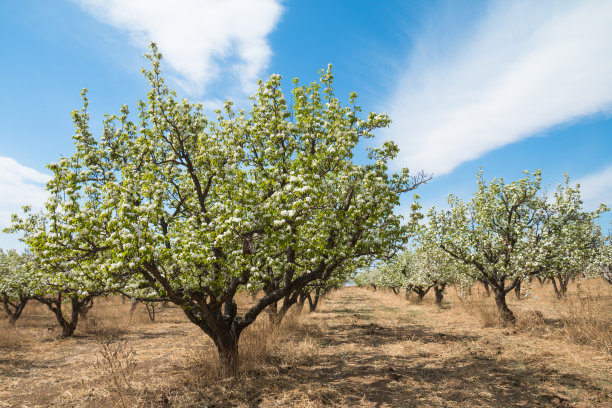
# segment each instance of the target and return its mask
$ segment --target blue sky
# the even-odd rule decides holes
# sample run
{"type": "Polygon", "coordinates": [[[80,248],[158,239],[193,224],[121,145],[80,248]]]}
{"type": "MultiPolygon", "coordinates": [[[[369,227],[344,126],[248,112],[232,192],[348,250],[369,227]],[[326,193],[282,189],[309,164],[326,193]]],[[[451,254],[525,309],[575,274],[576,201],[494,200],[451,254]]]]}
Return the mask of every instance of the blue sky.
{"type": "MultiPolygon", "coordinates": [[[[349,92],[356,91],[364,111],[388,112],[394,123],[372,143],[392,139],[398,143],[402,152],[394,165],[434,173],[434,180],[418,190],[424,206],[443,206],[449,192],[468,198],[475,188],[475,173],[481,166],[487,178],[501,176],[508,180],[519,178],[522,170],[542,168],[544,181],[552,190],[566,172],[581,185],[586,208],[594,208],[599,202],[612,203],[612,3],[608,1],[367,1],[187,0],[171,2],[156,0],[123,0],[27,1],[7,0],[0,3],[0,38],[2,93],[0,104],[0,228],[9,225],[10,214],[26,203],[39,208],[45,198],[44,184],[49,175],[46,164],[73,152],[70,111],[80,108],[80,89],[88,87],[93,128],[100,129],[104,113],[117,113],[122,103],[133,107],[148,91],[139,69],[146,64],[142,56],[150,39],[157,42],[165,57],[165,77],[181,96],[202,102],[211,109],[227,98],[246,108],[247,96],[254,91],[256,80],[277,72],[288,80],[297,76],[304,82],[317,79],[317,70],[333,62],[338,95],[346,101],[349,92]]],[[[14,236],[1,235],[0,248],[21,247],[14,236]]],[[[405,197],[401,212],[407,212],[411,197],[405,197]]],[[[605,230],[610,228],[609,214],[601,220],[605,230]]]]}

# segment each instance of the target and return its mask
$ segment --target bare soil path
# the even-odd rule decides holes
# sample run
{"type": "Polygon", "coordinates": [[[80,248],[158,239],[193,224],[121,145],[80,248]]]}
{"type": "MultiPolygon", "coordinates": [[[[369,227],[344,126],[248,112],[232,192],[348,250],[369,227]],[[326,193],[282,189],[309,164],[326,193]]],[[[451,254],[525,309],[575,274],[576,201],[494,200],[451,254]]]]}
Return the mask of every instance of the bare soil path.
{"type": "MultiPolygon", "coordinates": [[[[466,316],[454,309],[439,310],[431,304],[414,305],[391,293],[347,288],[331,295],[318,313],[312,316],[312,320],[323,322],[326,328],[317,339],[315,353],[287,368],[296,382],[308,386],[316,400],[315,390],[319,391],[319,402],[331,405],[384,407],[526,407],[543,406],[566,407],[612,407],[612,374],[609,356],[594,350],[585,350],[561,341],[520,333],[513,329],[493,328],[482,329],[472,316],[466,316]]],[[[279,406],[270,400],[265,406],[279,406]]]]}

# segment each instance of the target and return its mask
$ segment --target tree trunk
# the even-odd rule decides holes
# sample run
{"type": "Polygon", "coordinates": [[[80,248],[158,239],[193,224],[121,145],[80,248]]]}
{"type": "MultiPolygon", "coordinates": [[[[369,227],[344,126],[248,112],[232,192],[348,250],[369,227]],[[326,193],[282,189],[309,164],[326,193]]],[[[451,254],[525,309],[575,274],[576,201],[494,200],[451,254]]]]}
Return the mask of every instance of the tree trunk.
{"type": "Polygon", "coordinates": [[[94,298],[92,298],[88,300],[84,300],[80,307],[79,311],[80,319],[82,320],[86,320],[89,312],[93,306],[94,302],[94,298]]]}
{"type": "Polygon", "coordinates": [[[53,312],[56,317],[56,319],[62,328],[62,337],[71,337],[74,333],[76,329],[81,311],[84,305],[91,304],[93,296],[88,296],[81,300],[76,296],[70,297],[71,305],[71,309],[70,320],[67,320],[64,316],[62,309],[63,299],[61,292],[56,298],[35,298],[39,301],[44,304],[53,312]]]}
{"type": "Polygon", "coordinates": [[[270,324],[275,326],[280,323],[278,316],[278,306],[277,302],[274,302],[267,307],[266,311],[268,314],[269,322],[270,324]]]}
{"type": "Polygon", "coordinates": [[[26,305],[30,298],[22,296],[20,296],[18,304],[11,302],[7,294],[3,294],[3,305],[6,312],[9,316],[9,321],[8,319],[9,324],[14,325],[21,315],[26,305]]]}
{"type": "Polygon", "coordinates": [[[314,312],[317,308],[320,297],[320,288],[317,287],[315,290],[315,295],[313,300],[309,293],[308,299],[309,305],[309,310],[310,312],[314,312]]]}
{"type": "Polygon", "coordinates": [[[490,288],[489,283],[483,280],[483,281],[480,282],[483,284],[486,294],[487,297],[489,297],[491,296],[491,292],[490,288]]]}
{"type": "Polygon", "coordinates": [[[558,300],[561,300],[562,298],[562,297],[561,293],[558,287],[554,276],[552,277],[550,277],[550,279],[553,285],[554,290],[558,300]]]}
{"type": "Polygon", "coordinates": [[[602,276],[608,283],[612,284],[612,266],[608,265],[605,265],[603,268],[602,272],[602,276]]]}
{"type": "Polygon", "coordinates": [[[435,298],[435,304],[439,307],[443,306],[442,305],[442,304],[444,293],[443,294],[446,284],[442,284],[440,285],[436,285],[434,286],[435,298]]]}
{"type": "Polygon", "coordinates": [[[147,311],[150,321],[153,322],[155,321],[156,310],[157,304],[154,302],[145,302],[145,307],[147,311]]]}
{"type": "Polygon", "coordinates": [[[424,297],[428,292],[431,288],[431,286],[424,289],[422,287],[418,286],[411,286],[410,288],[413,292],[417,294],[417,302],[420,303],[422,302],[424,297]]]}
{"type": "Polygon", "coordinates": [[[562,300],[566,294],[568,285],[570,278],[569,276],[565,277],[557,273],[555,280],[555,276],[551,276],[550,279],[552,281],[554,290],[558,300],[562,300]],[[558,283],[557,281],[558,278],[558,283]]]}
{"type": "Polygon", "coordinates": [[[307,298],[307,294],[306,293],[302,291],[299,296],[297,303],[297,307],[300,313],[302,312],[305,302],[307,298]]]}
{"type": "Polygon", "coordinates": [[[521,300],[521,281],[518,281],[518,282],[514,288],[514,290],[515,296],[517,300],[521,300]]]}
{"type": "Polygon", "coordinates": [[[399,292],[399,288],[393,287],[391,287],[392,290],[395,295],[397,295],[399,292]]]}
{"type": "Polygon", "coordinates": [[[512,311],[508,307],[506,303],[506,298],[505,300],[506,292],[494,287],[493,291],[495,296],[496,305],[502,321],[505,324],[503,325],[515,323],[516,319],[512,311]]]}
{"type": "Polygon", "coordinates": [[[239,337],[234,330],[228,330],[218,334],[214,340],[218,353],[220,365],[220,375],[224,378],[234,377],[238,375],[239,362],[238,345],[239,337]]]}
{"type": "Polygon", "coordinates": [[[570,278],[574,278],[570,276],[558,276],[559,284],[561,293],[564,298],[566,295],[570,278]]]}

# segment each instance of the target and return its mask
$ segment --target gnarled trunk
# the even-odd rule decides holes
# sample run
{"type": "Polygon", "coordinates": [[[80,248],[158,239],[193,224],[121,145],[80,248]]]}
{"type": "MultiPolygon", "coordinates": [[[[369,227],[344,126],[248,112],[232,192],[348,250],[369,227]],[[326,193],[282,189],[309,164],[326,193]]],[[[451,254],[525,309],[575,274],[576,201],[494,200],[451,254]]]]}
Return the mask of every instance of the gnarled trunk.
{"type": "Polygon", "coordinates": [[[275,302],[271,304],[266,308],[267,315],[268,313],[269,322],[271,325],[275,325],[280,323],[278,316],[278,304],[279,303],[275,302]]]}
{"type": "Polygon", "coordinates": [[[76,329],[81,312],[83,308],[91,307],[94,295],[85,296],[87,297],[81,299],[77,296],[70,296],[71,308],[70,319],[65,318],[62,308],[63,302],[63,296],[60,292],[57,297],[51,298],[37,297],[36,300],[46,305],[54,314],[62,329],[62,337],[69,337],[73,335],[76,329]]]}
{"type": "Polygon", "coordinates": [[[439,285],[435,285],[434,287],[435,299],[435,303],[438,307],[442,306],[442,304],[444,293],[443,294],[446,284],[441,284],[439,285]]]}
{"type": "Polygon", "coordinates": [[[605,265],[603,268],[602,272],[602,276],[608,283],[612,284],[612,266],[610,265],[605,265]]]}
{"type": "Polygon", "coordinates": [[[514,290],[515,296],[517,300],[521,300],[521,281],[518,281],[518,282],[514,288],[514,290]]]}
{"type": "Polygon", "coordinates": [[[495,298],[496,305],[501,319],[504,324],[511,324],[515,323],[516,319],[512,311],[508,307],[506,303],[506,299],[505,297],[507,292],[505,290],[494,287],[493,290],[495,298]]]}
{"type": "Polygon", "coordinates": [[[562,300],[565,296],[568,288],[568,284],[571,276],[562,276],[561,274],[557,274],[555,280],[555,276],[551,276],[550,279],[552,281],[554,290],[558,300],[562,300]]]}
{"type": "Polygon", "coordinates": [[[491,292],[489,283],[488,282],[484,280],[480,280],[480,281],[483,285],[486,293],[486,296],[489,297],[491,296],[491,292]]]}
{"type": "Polygon", "coordinates": [[[307,294],[303,292],[301,292],[298,298],[297,305],[297,307],[300,313],[302,312],[303,308],[307,298],[307,294]]]}
{"type": "Polygon", "coordinates": [[[420,286],[411,286],[409,287],[416,295],[417,293],[417,302],[419,303],[423,301],[424,296],[428,293],[432,286],[430,286],[426,288],[424,288],[420,286]]]}
{"type": "Polygon", "coordinates": [[[3,304],[5,312],[8,314],[9,318],[8,323],[14,326],[21,315],[26,305],[30,299],[30,297],[20,296],[18,302],[11,302],[7,294],[5,292],[3,295],[3,304]]]}
{"type": "Polygon", "coordinates": [[[220,375],[225,378],[228,377],[234,377],[238,374],[239,364],[238,350],[239,334],[234,330],[225,330],[216,334],[214,340],[218,353],[220,365],[220,375]]]}
{"type": "Polygon", "coordinates": [[[307,297],[309,304],[309,310],[310,312],[314,312],[317,308],[320,297],[320,288],[316,287],[315,292],[314,299],[312,298],[310,292],[307,297]]]}
{"type": "Polygon", "coordinates": [[[88,316],[88,312],[90,311],[94,304],[94,300],[93,297],[90,299],[86,299],[80,306],[79,311],[79,315],[81,320],[86,320],[88,316]]]}

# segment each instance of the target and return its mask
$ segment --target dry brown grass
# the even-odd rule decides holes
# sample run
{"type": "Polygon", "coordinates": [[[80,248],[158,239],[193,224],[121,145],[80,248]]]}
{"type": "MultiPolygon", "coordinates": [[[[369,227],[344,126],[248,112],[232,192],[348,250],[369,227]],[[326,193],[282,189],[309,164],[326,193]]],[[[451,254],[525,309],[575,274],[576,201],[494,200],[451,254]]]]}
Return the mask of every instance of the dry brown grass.
{"type": "MultiPolygon", "coordinates": [[[[557,302],[551,287],[535,285],[527,299],[519,301],[508,295],[509,307],[518,315],[515,328],[498,327],[481,316],[496,307],[493,298],[485,297],[481,288],[473,288],[472,295],[460,301],[453,289],[448,290],[444,308],[435,307],[431,293],[419,305],[389,291],[346,288],[326,296],[316,313],[289,314],[280,329],[271,327],[265,314],[242,334],[240,341],[241,373],[236,379],[217,378],[218,362],[214,344],[175,307],[159,308],[156,322],[150,322],[143,305],[139,305],[130,322],[129,305],[118,298],[98,299],[85,324],[79,326],[73,339],[60,339],[51,313],[35,304],[29,306],[11,336],[5,326],[0,327],[0,406],[59,407],[211,407],[392,407],[511,407],[515,406],[598,407],[612,406],[612,358],[596,335],[576,336],[594,321],[599,323],[594,333],[610,332],[609,320],[597,320],[612,302],[612,285],[583,281],[579,291],[574,283],[565,302],[557,302]]],[[[238,299],[239,310],[243,310],[254,300],[246,294],[238,299]]]]}
{"type": "Polygon", "coordinates": [[[502,322],[500,318],[493,300],[491,297],[487,297],[484,293],[477,293],[471,295],[465,296],[461,298],[461,305],[466,312],[478,319],[484,327],[497,327],[502,326],[502,322]]]}
{"type": "Polygon", "coordinates": [[[14,349],[18,347],[20,343],[20,340],[16,328],[8,323],[7,319],[4,315],[0,315],[0,333],[0,352],[3,350],[14,349]]]}
{"type": "MultiPolygon", "coordinates": [[[[507,301],[509,306],[515,313],[517,320],[515,329],[542,337],[549,337],[567,338],[575,342],[595,347],[612,354],[612,286],[600,279],[590,279],[586,280],[577,280],[570,288],[564,299],[559,302],[549,282],[542,285],[534,281],[529,288],[529,296],[518,301],[512,292],[507,295],[507,301]]],[[[483,288],[478,285],[472,289],[472,294],[462,298],[460,303],[465,311],[476,318],[485,327],[502,327],[503,323],[499,318],[495,305],[493,297],[487,297],[483,288]]]]}
{"type": "Polygon", "coordinates": [[[612,299],[604,294],[600,286],[596,288],[588,287],[585,289],[580,289],[576,295],[568,297],[562,301],[557,303],[555,308],[563,324],[563,331],[567,337],[580,344],[586,344],[594,346],[606,351],[612,355],[612,299]]]}

